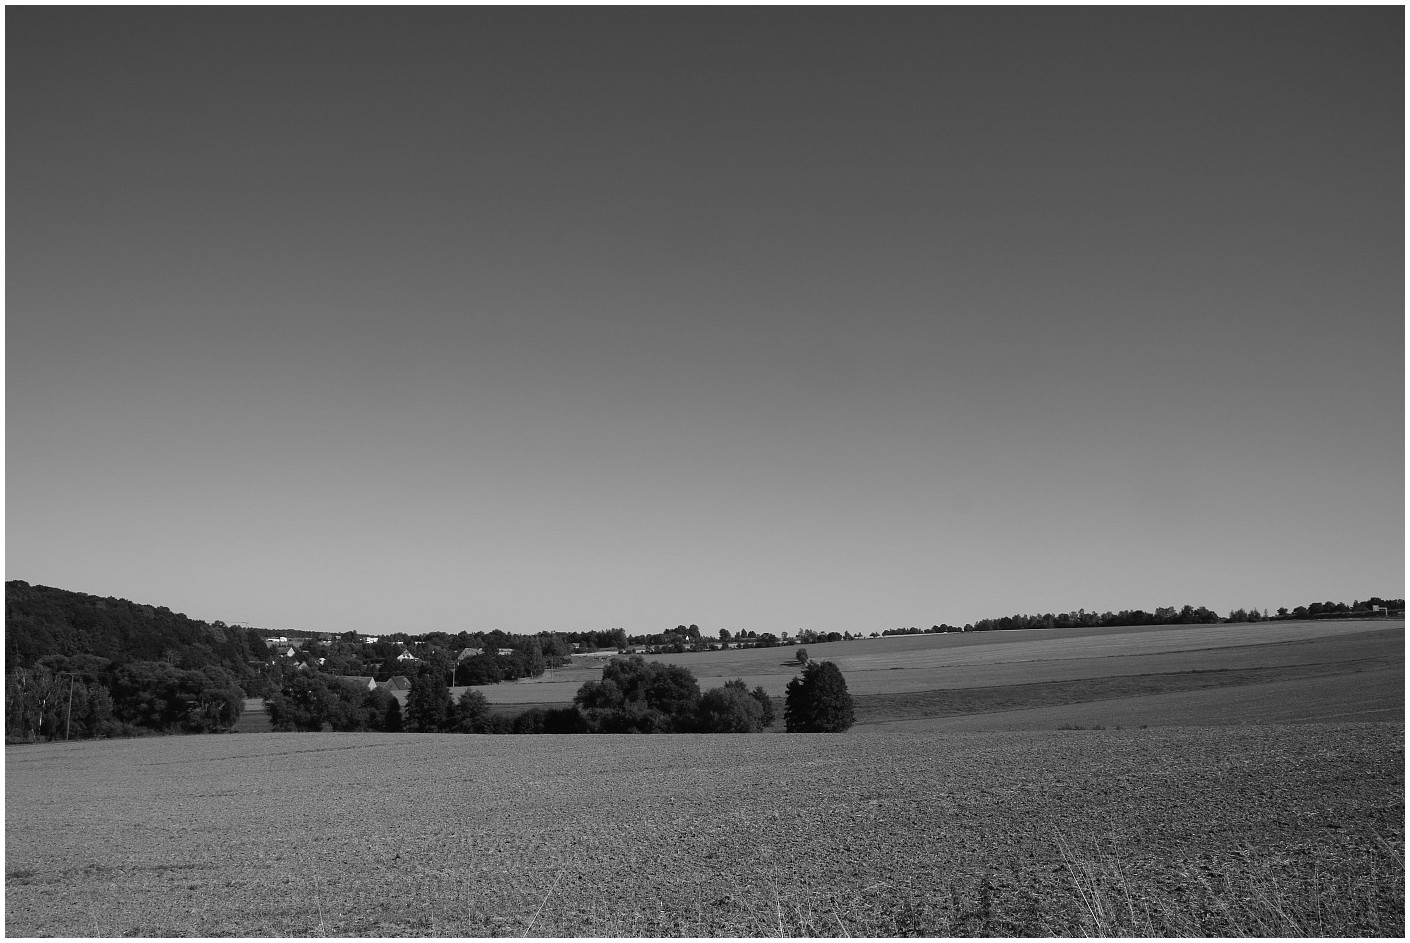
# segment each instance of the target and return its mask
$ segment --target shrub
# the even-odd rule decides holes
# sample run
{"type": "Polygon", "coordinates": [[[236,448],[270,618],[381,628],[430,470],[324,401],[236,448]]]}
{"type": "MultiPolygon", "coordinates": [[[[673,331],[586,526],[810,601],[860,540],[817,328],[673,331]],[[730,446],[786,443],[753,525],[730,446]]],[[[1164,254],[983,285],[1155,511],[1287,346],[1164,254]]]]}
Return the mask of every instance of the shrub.
{"type": "Polygon", "coordinates": [[[545,721],[546,709],[535,707],[521,712],[513,718],[511,731],[516,734],[541,734],[545,732],[545,721]]]}
{"type": "Polygon", "coordinates": [[[763,731],[763,710],[759,703],[745,688],[743,680],[728,682],[724,687],[711,689],[703,694],[697,705],[695,727],[699,732],[714,733],[753,733],[763,731]]]}
{"type": "Polygon", "coordinates": [[[791,680],[787,687],[785,703],[785,724],[787,732],[840,732],[849,729],[854,722],[853,702],[842,673],[832,661],[811,662],[804,667],[802,675],[791,680]]]}
{"type": "Polygon", "coordinates": [[[514,716],[492,713],[485,719],[483,732],[489,734],[509,734],[514,732],[514,716]]]}

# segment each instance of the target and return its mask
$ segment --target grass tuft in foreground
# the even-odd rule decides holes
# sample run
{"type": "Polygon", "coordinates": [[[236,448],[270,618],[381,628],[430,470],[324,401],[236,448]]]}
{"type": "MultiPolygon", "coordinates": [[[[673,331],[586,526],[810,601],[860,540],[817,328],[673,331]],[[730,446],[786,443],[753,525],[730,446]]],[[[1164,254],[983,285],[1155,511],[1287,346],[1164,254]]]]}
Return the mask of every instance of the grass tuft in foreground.
{"type": "Polygon", "coordinates": [[[1293,855],[1284,861],[1260,860],[1244,851],[1232,863],[1194,862],[1173,869],[1180,879],[1156,884],[1143,882],[1113,843],[1081,842],[1058,835],[1056,842],[1068,881],[1078,903],[1077,927],[1040,929],[1113,937],[1402,937],[1404,932],[1404,853],[1376,835],[1372,849],[1341,860],[1325,861],[1293,855]]]}

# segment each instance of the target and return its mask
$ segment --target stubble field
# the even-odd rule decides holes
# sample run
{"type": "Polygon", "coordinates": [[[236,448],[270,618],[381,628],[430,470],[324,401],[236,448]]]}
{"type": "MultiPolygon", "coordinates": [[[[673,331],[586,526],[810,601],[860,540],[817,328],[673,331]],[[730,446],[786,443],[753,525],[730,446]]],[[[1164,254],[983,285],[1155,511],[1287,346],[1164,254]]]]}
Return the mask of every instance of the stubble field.
{"type": "MultiPolygon", "coordinates": [[[[1266,935],[1403,936],[1404,756],[1403,643],[1362,631],[1272,642],[1264,653],[1280,671],[1295,663],[1279,646],[1308,643],[1319,658],[1304,675],[1081,701],[1047,688],[1041,704],[937,717],[927,706],[838,735],[496,736],[409,734],[243,734],[7,748],[6,929],[9,936],[492,936],[1266,935]]],[[[1006,696],[1032,701],[1031,683],[1018,671],[1006,696]]],[[[990,697],[979,687],[932,689],[931,696],[990,697]]],[[[765,650],[781,663],[791,650],[765,650]]]]}

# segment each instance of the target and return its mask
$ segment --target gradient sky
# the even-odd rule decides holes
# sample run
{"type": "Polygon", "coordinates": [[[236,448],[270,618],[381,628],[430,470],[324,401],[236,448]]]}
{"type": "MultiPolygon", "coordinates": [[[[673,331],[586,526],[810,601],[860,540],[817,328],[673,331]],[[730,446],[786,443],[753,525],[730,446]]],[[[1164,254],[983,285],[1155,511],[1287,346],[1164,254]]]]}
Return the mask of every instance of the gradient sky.
{"type": "Polygon", "coordinates": [[[1206,605],[1218,611],[1404,594],[1404,11],[1400,8],[551,9],[7,8],[6,577],[170,607],[198,618],[327,631],[669,629],[870,631],[1029,612],[1206,605]]]}

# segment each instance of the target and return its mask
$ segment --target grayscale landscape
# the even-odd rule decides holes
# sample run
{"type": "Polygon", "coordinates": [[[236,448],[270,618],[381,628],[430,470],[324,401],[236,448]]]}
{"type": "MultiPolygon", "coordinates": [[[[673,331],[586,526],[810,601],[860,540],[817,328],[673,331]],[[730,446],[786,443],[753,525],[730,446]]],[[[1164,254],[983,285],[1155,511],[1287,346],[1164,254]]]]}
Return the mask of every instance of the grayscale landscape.
{"type": "Polygon", "coordinates": [[[1405,13],[1402,5],[1201,7],[10,6],[6,5],[5,592],[5,934],[10,937],[1404,937],[1405,311],[1405,13]]]}
{"type": "MultiPolygon", "coordinates": [[[[1403,929],[1404,623],[1215,624],[1196,631],[1023,632],[893,638],[817,645],[856,678],[858,724],[845,734],[669,734],[642,736],[260,733],[40,745],[7,750],[7,933],[12,936],[925,936],[996,935],[1398,936],[1403,929]],[[920,661],[933,690],[895,693],[889,666],[920,661]],[[979,666],[1011,671],[1007,685],[974,671],[979,666]],[[1092,656],[1099,640],[1121,653],[1092,656]]],[[[697,672],[781,677],[782,648],[676,656],[697,672]]],[[[526,682],[489,688],[496,695],[540,686],[526,682]]]]}

